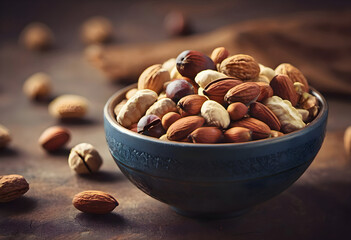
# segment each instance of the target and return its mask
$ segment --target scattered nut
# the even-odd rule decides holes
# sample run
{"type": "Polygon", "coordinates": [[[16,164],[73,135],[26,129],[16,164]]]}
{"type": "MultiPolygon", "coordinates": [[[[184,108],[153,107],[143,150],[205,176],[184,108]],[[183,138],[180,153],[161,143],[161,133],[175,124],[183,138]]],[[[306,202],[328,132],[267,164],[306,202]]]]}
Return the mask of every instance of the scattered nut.
{"type": "Polygon", "coordinates": [[[75,195],[72,201],[72,203],[76,209],[86,213],[99,214],[106,214],[114,210],[119,204],[115,198],[109,194],[105,193],[106,192],[90,190],[88,191],[84,191],[79,193],[75,195]]]}
{"type": "Polygon", "coordinates": [[[85,98],[81,96],[75,95],[61,95],[53,100],[48,106],[49,112],[52,116],[57,118],[60,119],[77,119],[81,118],[85,116],[88,110],[88,100],[85,98]]]}
{"type": "Polygon", "coordinates": [[[346,153],[347,157],[351,160],[351,126],[350,126],[345,130],[344,137],[344,146],[346,153]]]}
{"type": "Polygon", "coordinates": [[[51,93],[51,88],[52,88],[51,84],[51,80],[50,76],[42,72],[40,72],[32,75],[26,80],[23,86],[23,91],[28,98],[32,100],[41,100],[48,99],[51,93]]]}
{"type": "Polygon", "coordinates": [[[45,50],[52,46],[54,41],[54,37],[52,32],[48,26],[42,23],[36,22],[34,22],[25,27],[20,36],[20,42],[22,42],[27,49],[32,50],[45,50]]]}
{"type": "Polygon", "coordinates": [[[14,174],[10,175],[4,175],[0,176],[0,202],[9,202],[14,200],[20,197],[24,194],[29,190],[29,185],[28,183],[23,176],[14,174]]]}
{"type": "Polygon", "coordinates": [[[70,132],[68,129],[58,126],[54,126],[48,128],[43,132],[39,138],[38,142],[45,150],[50,151],[55,151],[63,147],[70,139],[70,132]]]}
{"type": "Polygon", "coordinates": [[[85,174],[90,173],[97,172],[101,166],[103,161],[101,157],[97,151],[91,144],[85,143],[81,143],[72,148],[70,154],[69,153],[68,163],[71,169],[75,171],[76,173],[81,174],[85,174]]]}
{"type": "Polygon", "coordinates": [[[81,33],[83,41],[88,44],[92,44],[103,43],[111,39],[113,34],[113,27],[111,23],[107,18],[99,16],[96,16],[85,21],[81,29],[81,33]]]}
{"type": "Polygon", "coordinates": [[[11,141],[11,136],[9,130],[4,126],[0,124],[0,149],[1,149],[7,146],[11,141]]]}

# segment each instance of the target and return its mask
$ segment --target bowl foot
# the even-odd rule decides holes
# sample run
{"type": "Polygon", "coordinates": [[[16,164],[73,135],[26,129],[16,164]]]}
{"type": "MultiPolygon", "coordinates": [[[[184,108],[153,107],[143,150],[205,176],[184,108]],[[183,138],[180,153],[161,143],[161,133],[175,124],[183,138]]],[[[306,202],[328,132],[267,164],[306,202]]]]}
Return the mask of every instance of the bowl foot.
{"type": "Polygon", "coordinates": [[[178,214],[186,217],[195,218],[199,218],[216,219],[233,218],[238,217],[244,214],[245,214],[251,210],[251,208],[244,209],[230,212],[209,213],[199,212],[189,211],[180,209],[173,206],[169,207],[178,214]]]}

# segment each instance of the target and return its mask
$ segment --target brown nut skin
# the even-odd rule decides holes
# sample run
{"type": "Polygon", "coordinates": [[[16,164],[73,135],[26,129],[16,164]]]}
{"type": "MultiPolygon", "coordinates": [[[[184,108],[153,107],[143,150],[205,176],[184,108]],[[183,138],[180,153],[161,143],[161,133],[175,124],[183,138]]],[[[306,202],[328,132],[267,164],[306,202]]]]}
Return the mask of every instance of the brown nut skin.
{"type": "Polygon", "coordinates": [[[205,96],[198,95],[196,94],[191,94],[193,95],[188,95],[180,99],[177,104],[177,107],[181,116],[183,117],[192,115],[196,115],[200,113],[202,105],[207,99],[205,96]]]}
{"type": "Polygon", "coordinates": [[[23,176],[15,174],[11,174],[13,175],[4,175],[0,176],[0,202],[9,202],[14,200],[20,197],[24,194],[29,190],[29,185],[28,183],[23,176]]]}
{"type": "Polygon", "coordinates": [[[346,154],[346,155],[350,161],[351,159],[351,126],[350,126],[345,130],[344,137],[344,147],[346,154]]]}
{"type": "Polygon", "coordinates": [[[47,151],[55,151],[61,148],[67,144],[70,139],[71,133],[70,135],[70,131],[66,128],[58,126],[54,126],[48,128],[43,132],[39,138],[38,143],[47,151]]]}
{"type": "Polygon", "coordinates": [[[273,130],[279,131],[281,127],[280,121],[279,120],[275,114],[266,106],[264,104],[257,102],[255,102],[250,104],[250,108],[249,112],[250,116],[262,121],[265,123],[273,130]]]}
{"type": "Polygon", "coordinates": [[[179,114],[175,112],[170,112],[166,114],[162,117],[162,118],[161,122],[164,129],[167,130],[169,127],[170,126],[176,121],[181,118],[180,114],[179,114]]]}
{"type": "Polygon", "coordinates": [[[250,129],[252,132],[252,138],[253,140],[262,139],[270,137],[271,131],[271,130],[268,125],[261,121],[257,119],[250,117],[249,118],[245,118],[241,120],[233,122],[230,125],[230,127],[242,127],[250,129]]]}
{"type": "Polygon", "coordinates": [[[225,142],[232,143],[248,142],[248,141],[252,140],[252,132],[250,129],[242,127],[234,127],[230,128],[223,133],[225,142]]]}
{"type": "Polygon", "coordinates": [[[203,94],[209,98],[211,100],[213,100],[223,105],[227,104],[226,103],[224,99],[224,97],[229,90],[234,87],[242,83],[242,81],[237,79],[231,78],[222,78],[211,82],[207,84],[203,91],[203,94]]]}
{"type": "Polygon", "coordinates": [[[275,70],[276,74],[284,74],[288,76],[292,81],[293,82],[299,82],[303,84],[303,87],[305,92],[309,92],[309,85],[307,80],[300,70],[292,65],[287,63],[281,63],[275,70]]]}
{"type": "Polygon", "coordinates": [[[231,104],[227,107],[227,110],[229,114],[232,121],[236,121],[242,119],[248,112],[248,107],[244,104],[240,102],[236,102],[231,104]]]}
{"type": "Polygon", "coordinates": [[[194,79],[195,77],[200,71],[208,69],[216,70],[216,67],[212,60],[206,55],[200,52],[192,50],[185,50],[177,56],[176,61],[176,67],[178,71],[182,76],[187,77],[191,79],[194,79]]]}
{"type": "Polygon", "coordinates": [[[175,10],[170,12],[165,16],[164,23],[163,21],[164,28],[169,36],[173,37],[178,36],[182,36],[187,35],[191,33],[191,29],[188,21],[184,14],[182,12],[176,11],[175,10]]]}
{"type": "Polygon", "coordinates": [[[222,61],[219,68],[219,72],[221,72],[227,75],[228,76],[236,78],[244,81],[257,79],[259,75],[260,71],[259,65],[258,64],[253,57],[243,54],[239,54],[227,58],[222,61]]]}
{"type": "Polygon", "coordinates": [[[229,56],[229,52],[226,48],[222,47],[218,47],[214,49],[211,54],[211,58],[216,66],[217,66],[225,59],[229,56]]]}
{"type": "Polygon", "coordinates": [[[23,91],[26,96],[31,100],[37,100],[39,101],[48,99],[51,93],[52,89],[51,83],[51,79],[49,75],[42,72],[39,72],[32,75],[27,79],[26,80],[23,85],[23,91]]]}
{"type": "Polygon", "coordinates": [[[114,210],[116,206],[120,205],[119,204],[115,198],[109,194],[101,191],[88,190],[90,191],[84,191],[79,193],[75,195],[72,201],[72,203],[76,209],[86,213],[97,214],[106,214],[114,210]]]}
{"type": "Polygon", "coordinates": [[[256,101],[261,102],[262,102],[266,99],[273,96],[273,90],[269,84],[264,82],[255,82],[258,86],[259,84],[260,89],[260,93],[256,101]]]}
{"type": "Polygon", "coordinates": [[[0,124],[0,151],[3,147],[4,148],[11,142],[11,138],[10,131],[4,126],[0,124]]]}
{"type": "Polygon", "coordinates": [[[205,119],[203,117],[197,116],[187,116],[176,121],[168,128],[167,133],[167,138],[172,141],[178,141],[188,137],[188,135],[196,129],[200,127],[205,123],[205,119]]]}
{"type": "Polygon", "coordinates": [[[27,49],[37,51],[41,51],[46,50],[52,46],[54,42],[54,36],[50,28],[46,25],[42,23],[37,22],[33,22],[26,26],[22,32],[20,37],[20,41],[27,49]]]}
{"type": "Polygon", "coordinates": [[[112,38],[113,32],[113,28],[112,24],[107,18],[100,16],[96,16],[89,19],[84,22],[81,28],[81,34],[83,41],[87,44],[98,44],[106,42],[112,38]]]}
{"type": "Polygon", "coordinates": [[[238,85],[234,87],[229,90],[228,91],[224,97],[224,100],[229,104],[236,102],[241,102],[247,105],[256,100],[260,93],[260,90],[259,85],[253,82],[245,82],[243,83],[238,85]]]}
{"type": "Polygon", "coordinates": [[[289,100],[291,102],[292,106],[296,106],[298,101],[298,94],[297,94],[292,81],[291,80],[287,75],[279,74],[278,74],[271,80],[270,85],[273,89],[274,95],[278,96],[285,100],[289,100]]]}
{"type": "Polygon", "coordinates": [[[216,143],[221,141],[223,136],[222,132],[219,128],[215,127],[201,127],[196,129],[188,135],[188,138],[191,142],[196,143],[216,143]]]}

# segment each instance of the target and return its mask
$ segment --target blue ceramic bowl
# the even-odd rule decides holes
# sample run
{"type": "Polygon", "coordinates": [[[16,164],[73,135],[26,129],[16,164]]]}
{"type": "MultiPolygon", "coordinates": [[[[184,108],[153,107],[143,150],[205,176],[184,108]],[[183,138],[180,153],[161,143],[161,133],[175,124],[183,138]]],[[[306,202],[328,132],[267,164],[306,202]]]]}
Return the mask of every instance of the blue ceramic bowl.
{"type": "Polygon", "coordinates": [[[319,100],[321,107],[317,117],[304,129],[276,138],[233,144],[198,144],[163,141],[133,132],[119,125],[115,119],[113,109],[124,97],[126,92],[137,85],[133,85],[119,91],[108,100],[104,109],[104,125],[106,137],[110,152],[120,169],[131,182],[144,192],[154,198],[169,205],[178,213],[189,216],[206,217],[222,217],[236,215],[244,210],[270,199],[285,190],[301,176],[311,163],[321,147],[325,134],[328,111],[327,103],[321,94],[312,89],[312,93],[319,100]]]}

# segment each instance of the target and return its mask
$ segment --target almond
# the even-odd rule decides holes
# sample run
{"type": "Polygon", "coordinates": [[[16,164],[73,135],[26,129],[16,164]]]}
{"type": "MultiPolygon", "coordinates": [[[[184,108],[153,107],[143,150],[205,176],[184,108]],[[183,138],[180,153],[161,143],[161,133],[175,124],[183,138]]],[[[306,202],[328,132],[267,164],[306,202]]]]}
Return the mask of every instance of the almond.
{"type": "Polygon", "coordinates": [[[298,100],[298,96],[295,90],[293,83],[287,75],[279,74],[278,74],[271,80],[270,85],[273,89],[274,95],[278,96],[285,100],[287,100],[291,102],[292,106],[296,106],[298,100]]]}
{"type": "Polygon", "coordinates": [[[306,92],[309,92],[309,86],[307,80],[300,70],[292,65],[287,63],[281,63],[275,70],[276,74],[284,74],[288,76],[292,81],[293,82],[298,82],[302,83],[306,92]]]}
{"type": "Polygon", "coordinates": [[[228,76],[236,78],[244,81],[249,80],[253,80],[257,78],[258,78],[260,72],[260,68],[258,64],[252,56],[242,54],[238,54],[227,58],[222,61],[219,68],[219,72],[221,72],[227,75],[228,76]]]}
{"type": "Polygon", "coordinates": [[[224,100],[229,104],[233,103],[234,102],[241,102],[247,105],[256,100],[260,93],[260,87],[256,83],[250,82],[245,82],[234,87],[229,90],[224,97],[224,100]]]}
{"type": "Polygon", "coordinates": [[[193,95],[188,95],[182,98],[178,101],[177,105],[179,112],[182,117],[193,115],[196,115],[200,113],[201,108],[202,104],[208,99],[204,96],[199,95],[195,94],[191,94],[193,95]]]}
{"type": "Polygon", "coordinates": [[[15,174],[11,174],[13,175],[6,175],[0,176],[0,202],[9,202],[18,198],[24,194],[29,190],[29,185],[28,183],[23,176],[15,174]]]}
{"type": "Polygon", "coordinates": [[[41,135],[38,141],[39,143],[45,150],[50,151],[55,151],[63,147],[70,139],[70,132],[68,129],[58,126],[54,126],[46,129],[41,135]]]}
{"type": "Polygon", "coordinates": [[[143,71],[138,80],[138,90],[145,89],[149,89],[155,91],[156,93],[160,93],[163,88],[164,83],[168,81],[170,81],[170,74],[167,69],[162,69],[162,65],[160,64],[156,64],[149,67],[143,71]]]}
{"type": "Polygon", "coordinates": [[[220,141],[222,137],[222,132],[219,128],[215,127],[202,127],[198,128],[188,135],[188,139],[189,139],[194,143],[216,143],[220,141]]]}
{"type": "Polygon", "coordinates": [[[115,209],[115,207],[119,205],[116,199],[112,196],[111,195],[101,191],[95,191],[92,190],[88,191],[84,191],[75,195],[72,202],[75,208],[81,211],[86,213],[101,214],[106,214],[110,212],[115,209]]]}
{"type": "Polygon", "coordinates": [[[170,126],[176,121],[181,118],[180,114],[179,114],[175,112],[170,112],[166,114],[162,117],[161,122],[164,129],[167,130],[169,127],[170,126]]]}
{"type": "Polygon", "coordinates": [[[221,78],[210,83],[204,88],[203,93],[206,96],[211,100],[213,100],[221,104],[225,104],[224,97],[228,90],[242,83],[242,82],[243,81],[232,78],[221,78]]]}
{"type": "Polygon", "coordinates": [[[264,82],[255,82],[258,86],[259,84],[260,89],[260,93],[257,99],[258,102],[261,102],[268,98],[273,96],[273,90],[269,84],[264,82]]]}
{"type": "Polygon", "coordinates": [[[228,112],[230,116],[231,120],[235,121],[238,120],[242,119],[248,112],[248,107],[244,104],[240,102],[236,102],[231,104],[230,104],[227,109],[228,112]]]}
{"type": "Polygon", "coordinates": [[[251,140],[252,138],[252,132],[250,129],[242,127],[233,127],[224,132],[224,137],[226,142],[233,143],[246,142],[251,140]]]}
{"type": "Polygon", "coordinates": [[[250,116],[262,121],[265,123],[273,130],[279,131],[281,127],[281,125],[278,118],[276,116],[268,107],[263,104],[258,102],[253,102],[255,103],[250,104],[250,116]]]}
{"type": "Polygon", "coordinates": [[[197,116],[187,116],[176,121],[168,128],[167,133],[167,138],[172,141],[178,141],[183,139],[187,137],[191,132],[200,127],[205,123],[205,119],[203,117],[197,116]]]}
{"type": "Polygon", "coordinates": [[[217,66],[225,59],[229,56],[229,52],[226,48],[222,47],[218,47],[214,49],[211,54],[211,58],[216,66],[217,66]]]}
{"type": "Polygon", "coordinates": [[[252,132],[252,139],[255,140],[259,139],[268,138],[270,135],[271,130],[268,125],[261,121],[257,119],[250,117],[249,118],[245,118],[239,121],[234,122],[230,124],[230,127],[242,127],[250,129],[252,132]]]}

